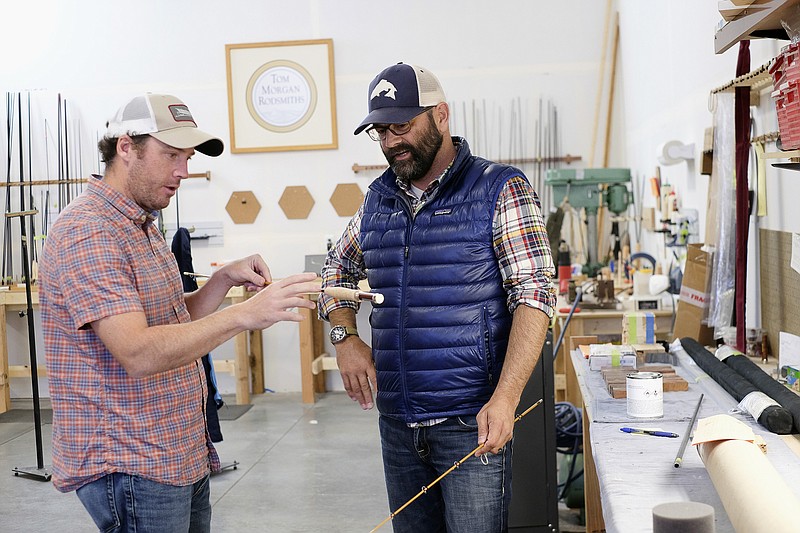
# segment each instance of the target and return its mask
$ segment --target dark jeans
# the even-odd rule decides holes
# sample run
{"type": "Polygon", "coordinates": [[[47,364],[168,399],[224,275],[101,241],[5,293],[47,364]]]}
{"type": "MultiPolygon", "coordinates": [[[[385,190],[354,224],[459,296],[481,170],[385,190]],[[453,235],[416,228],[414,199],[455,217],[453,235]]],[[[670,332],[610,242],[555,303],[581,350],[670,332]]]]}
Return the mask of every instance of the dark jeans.
{"type": "Polygon", "coordinates": [[[101,532],[112,533],[147,533],[151,532],[166,533],[210,533],[211,514],[209,476],[192,485],[180,487],[162,484],[136,476],[122,473],[114,473],[103,477],[78,489],[77,495],[101,532]]]}
{"type": "MultiPolygon", "coordinates": [[[[395,533],[447,532],[452,533],[498,533],[508,531],[508,510],[511,498],[511,442],[497,455],[487,454],[488,464],[472,456],[393,518],[392,523],[395,533]]],[[[410,428],[404,422],[382,416],[379,421],[386,484],[391,513],[395,511],[465,456],[478,445],[476,417],[453,417],[435,426],[410,428]]]]}

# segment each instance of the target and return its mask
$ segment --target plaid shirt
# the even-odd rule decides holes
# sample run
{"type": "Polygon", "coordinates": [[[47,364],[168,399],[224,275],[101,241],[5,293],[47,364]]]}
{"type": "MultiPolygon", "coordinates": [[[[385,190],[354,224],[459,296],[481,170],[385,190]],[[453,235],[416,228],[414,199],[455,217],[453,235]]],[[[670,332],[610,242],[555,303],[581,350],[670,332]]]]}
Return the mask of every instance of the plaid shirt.
{"type": "Polygon", "coordinates": [[[74,490],[109,473],[123,472],[179,487],[192,484],[219,467],[219,460],[207,432],[204,413],[207,391],[204,370],[200,361],[144,378],[131,378],[94,332],[89,324],[103,318],[131,312],[144,312],[149,326],[190,322],[190,317],[184,301],[182,285],[176,262],[151,215],[99,179],[92,179],[86,191],[62,212],[49,233],[42,254],[39,275],[41,315],[53,413],[53,484],[62,492],[74,490]]]}
{"type": "MultiPolygon", "coordinates": [[[[519,175],[507,181],[497,200],[493,222],[493,245],[503,280],[504,287],[508,294],[508,306],[511,313],[521,304],[541,310],[552,317],[556,301],[552,280],[555,270],[538,197],[527,181],[519,175]]],[[[326,266],[322,272],[323,286],[341,286],[356,288],[359,280],[367,278],[359,241],[363,204],[348,224],[342,237],[328,255],[326,266]]],[[[408,196],[414,215],[437,193],[440,182],[446,178],[449,166],[440,177],[432,182],[419,199],[413,194],[407,181],[398,177],[397,184],[408,196]]],[[[325,320],[331,311],[344,307],[358,308],[358,302],[334,299],[321,294],[318,303],[320,317],[325,320]]]]}

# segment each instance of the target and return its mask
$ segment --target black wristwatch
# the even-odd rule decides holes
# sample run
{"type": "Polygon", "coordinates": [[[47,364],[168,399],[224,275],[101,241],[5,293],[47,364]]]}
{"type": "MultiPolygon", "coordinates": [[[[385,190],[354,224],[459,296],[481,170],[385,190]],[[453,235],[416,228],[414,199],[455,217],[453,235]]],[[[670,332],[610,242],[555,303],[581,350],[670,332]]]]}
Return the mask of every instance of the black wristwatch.
{"type": "Polygon", "coordinates": [[[352,335],[358,335],[358,331],[355,327],[340,325],[336,325],[331,328],[330,333],[330,339],[332,344],[336,344],[343,341],[347,336],[352,335]]]}

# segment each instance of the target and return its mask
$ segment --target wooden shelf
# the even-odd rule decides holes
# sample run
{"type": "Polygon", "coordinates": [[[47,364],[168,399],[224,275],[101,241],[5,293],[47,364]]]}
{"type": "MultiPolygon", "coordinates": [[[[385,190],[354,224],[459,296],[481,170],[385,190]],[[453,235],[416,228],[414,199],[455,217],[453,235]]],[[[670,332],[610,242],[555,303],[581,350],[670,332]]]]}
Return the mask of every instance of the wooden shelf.
{"type": "Polygon", "coordinates": [[[728,22],[715,33],[714,44],[716,54],[722,53],[741,40],[747,40],[757,38],[767,38],[788,40],[787,35],[781,24],[781,18],[785,17],[790,10],[798,5],[796,0],[771,0],[752,4],[738,17],[728,22]]]}

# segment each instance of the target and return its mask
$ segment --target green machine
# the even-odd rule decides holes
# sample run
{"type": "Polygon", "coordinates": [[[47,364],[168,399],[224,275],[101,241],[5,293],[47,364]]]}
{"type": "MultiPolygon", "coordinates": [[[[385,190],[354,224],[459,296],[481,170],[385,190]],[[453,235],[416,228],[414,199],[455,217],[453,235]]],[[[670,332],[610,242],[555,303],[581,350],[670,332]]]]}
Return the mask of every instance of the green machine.
{"type": "Polygon", "coordinates": [[[631,201],[630,194],[626,184],[631,182],[630,168],[591,168],[589,169],[548,169],[544,183],[552,187],[553,197],[557,205],[561,203],[561,199],[566,198],[571,206],[577,209],[583,208],[586,212],[588,227],[587,265],[592,276],[598,268],[597,233],[597,215],[599,207],[604,205],[613,213],[618,216],[626,212],[631,201]]]}

